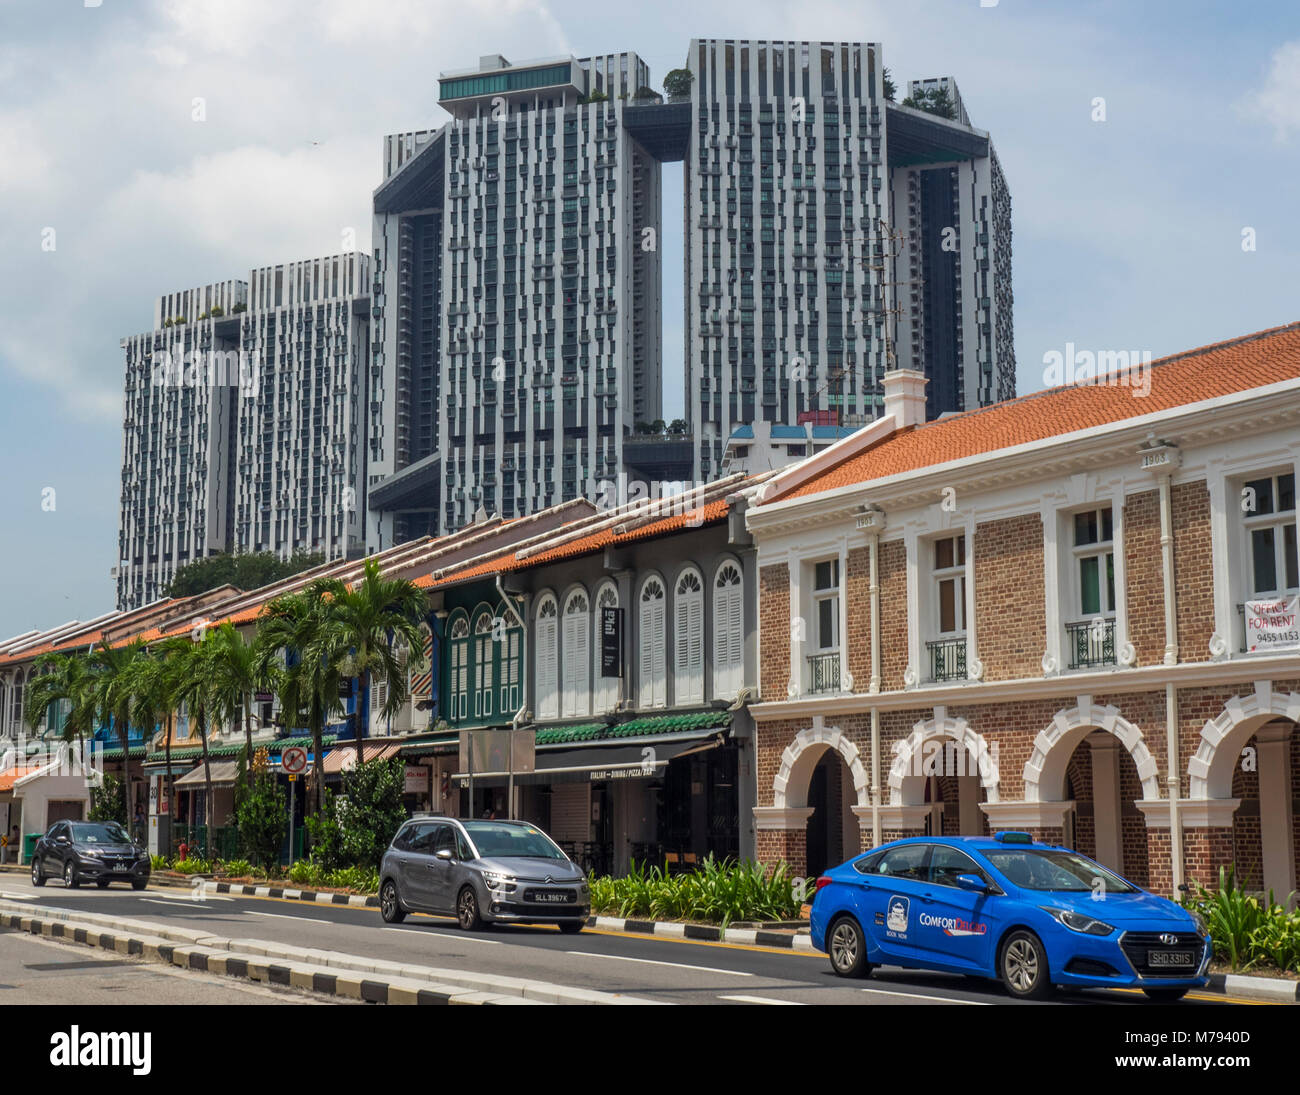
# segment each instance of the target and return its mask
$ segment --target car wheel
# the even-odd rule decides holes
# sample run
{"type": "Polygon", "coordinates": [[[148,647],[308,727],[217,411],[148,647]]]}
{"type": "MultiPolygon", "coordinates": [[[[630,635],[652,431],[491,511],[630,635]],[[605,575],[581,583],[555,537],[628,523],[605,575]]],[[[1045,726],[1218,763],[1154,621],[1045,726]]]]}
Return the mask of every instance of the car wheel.
{"type": "Polygon", "coordinates": [[[1178,988],[1144,988],[1143,991],[1147,997],[1154,1001],[1166,1003],[1176,1002],[1184,997],[1190,989],[1186,987],[1178,988]]]}
{"type": "Polygon", "coordinates": [[[457,919],[460,927],[465,930],[470,931],[478,930],[483,926],[484,922],[480,914],[477,897],[472,886],[466,885],[460,892],[457,899],[457,919]]]}
{"type": "Polygon", "coordinates": [[[869,977],[871,966],[866,960],[866,941],[861,928],[855,919],[845,916],[834,922],[827,933],[827,949],[833,971],[840,977],[869,977]]]}
{"type": "Polygon", "coordinates": [[[1012,933],[1003,944],[999,965],[1001,979],[1008,992],[1014,997],[1024,999],[1041,999],[1050,994],[1052,989],[1046,951],[1042,943],[1036,935],[1026,930],[1019,930],[1012,933]]]}
{"type": "Polygon", "coordinates": [[[65,864],[63,875],[64,886],[68,888],[78,888],[80,883],[73,863],[70,861],[65,864]]]}
{"type": "Polygon", "coordinates": [[[559,929],[562,933],[569,934],[577,934],[581,932],[585,926],[585,921],[568,921],[559,923],[559,929]]]}
{"type": "Polygon", "coordinates": [[[31,867],[31,877],[32,885],[36,887],[44,887],[46,878],[42,870],[40,862],[38,858],[34,858],[31,867]]]}
{"type": "Polygon", "coordinates": [[[396,885],[392,880],[386,880],[380,891],[380,903],[382,919],[387,923],[400,923],[405,919],[406,913],[402,907],[396,885]]]}
{"type": "Polygon", "coordinates": [[[133,880],[131,884],[133,889],[137,891],[145,890],[147,886],[147,880],[133,880]]]}
{"type": "Polygon", "coordinates": [[[100,879],[96,881],[97,888],[102,889],[106,889],[109,885],[109,880],[105,879],[100,879]]]}

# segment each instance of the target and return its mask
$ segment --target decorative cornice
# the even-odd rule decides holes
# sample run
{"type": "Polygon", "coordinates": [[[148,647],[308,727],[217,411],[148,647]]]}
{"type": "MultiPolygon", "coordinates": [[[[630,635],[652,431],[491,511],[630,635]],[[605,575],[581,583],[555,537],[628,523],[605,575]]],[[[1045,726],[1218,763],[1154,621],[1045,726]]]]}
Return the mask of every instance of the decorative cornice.
{"type": "Polygon", "coordinates": [[[829,694],[758,703],[749,708],[758,723],[820,714],[831,719],[844,715],[867,714],[873,709],[888,710],[927,708],[936,704],[971,705],[1064,696],[1072,707],[1078,693],[1100,694],[1137,693],[1162,689],[1167,682],[1183,688],[1245,683],[1263,679],[1282,680],[1300,678],[1300,653],[1296,654],[1240,657],[1220,662],[1182,663],[1176,666],[1154,665],[1134,669],[1065,674],[1051,677],[1017,678],[1004,681],[931,685],[877,693],[829,694]]]}

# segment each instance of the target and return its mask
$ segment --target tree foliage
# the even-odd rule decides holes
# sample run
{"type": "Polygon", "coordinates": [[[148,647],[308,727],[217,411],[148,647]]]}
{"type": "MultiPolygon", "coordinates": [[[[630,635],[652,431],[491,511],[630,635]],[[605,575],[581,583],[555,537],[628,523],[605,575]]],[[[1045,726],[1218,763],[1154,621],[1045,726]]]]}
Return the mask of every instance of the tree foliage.
{"type": "Polygon", "coordinates": [[[251,766],[246,764],[247,750],[240,752],[238,776],[235,787],[235,817],[242,852],[258,865],[267,868],[278,865],[280,853],[288,829],[287,797],[270,768],[268,750],[263,746],[254,753],[251,766]]]}
{"type": "Polygon", "coordinates": [[[247,591],[257,589],[300,573],[325,562],[322,554],[299,551],[286,561],[270,552],[250,553],[220,553],[197,560],[179,568],[165,592],[168,597],[191,596],[228,584],[247,591]]]}
{"type": "Polygon", "coordinates": [[[910,96],[904,99],[902,105],[910,107],[948,119],[956,119],[956,108],[946,88],[940,87],[922,90],[915,96],[910,96]]]}
{"type": "Polygon", "coordinates": [[[98,822],[115,821],[122,822],[125,812],[122,781],[112,774],[103,774],[101,785],[90,788],[90,803],[88,820],[98,822]]]}
{"type": "Polygon", "coordinates": [[[665,76],[663,85],[665,92],[670,99],[689,98],[694,79],[689,69],[683,68],[677,68],[669,71],[665,76]]]}
{"type": "Polygon", "coordinates": [[[407,817],[403,801],[405,764],[399,757],[366,762],[344,773],[342,795],[329,794],[320,818],[308,818],[306,823],[313,843],[313,858],[326,870],[348,867],[376,869],[394,834],[407,817]]]}

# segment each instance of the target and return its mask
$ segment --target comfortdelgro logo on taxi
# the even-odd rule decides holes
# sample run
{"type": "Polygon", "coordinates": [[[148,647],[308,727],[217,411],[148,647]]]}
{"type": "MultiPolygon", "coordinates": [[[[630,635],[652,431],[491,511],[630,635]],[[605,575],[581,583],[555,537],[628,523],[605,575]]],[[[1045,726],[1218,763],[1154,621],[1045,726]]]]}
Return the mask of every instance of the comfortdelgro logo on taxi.
{"type": "Polygon", "coordinates": [[[926,913],[922,913],[918,918],[920,926],[941,928],[948,936],[969,936],[986,934],[988,930],[988,924],[978,922],[972,923],[958,917],[941,917],[926,913]]]}

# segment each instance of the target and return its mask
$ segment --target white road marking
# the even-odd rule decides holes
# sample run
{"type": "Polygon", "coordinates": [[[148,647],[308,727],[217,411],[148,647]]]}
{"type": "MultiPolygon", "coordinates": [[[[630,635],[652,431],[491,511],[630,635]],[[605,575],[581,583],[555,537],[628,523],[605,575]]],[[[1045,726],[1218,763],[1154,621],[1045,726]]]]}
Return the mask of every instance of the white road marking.
{"type": "Polygon", "coordinates": [[[768,998],[750,995],[737,994],[735,995],[720,995],[718,999],[746,1003],[772,1005],[789,1005],[804,1006],[803,1002],[790,1000],[768,998]]]}
{"type": "Polygon", "coordinates": [[[570,955],[656,965],[679,969],[685,969],[718,974],[743,977],[753,977],[753,973],[672,962],[590,952],[568,951],[570,955]]]}
{"type": "MultiPolygon", "coordinates": [[[[144,903],[150,903],[170,908],[176,906],[181,903],[174,901],[158,900],[146,898],[139,899],[144,903]]],[[[197,908],[210,908],[202,902],[191,902],[184,903],[197,908]]]]}
{"type": "Polygon", "coordinates": [[[406,934],[420,934],[435,938],[443,938],[457,942],[464,941],[492,945],[501,945],[501,940],[486,939],[467,934],[455,935],[447,935],[423,932],[418,932],[418,929],[394,927],[386,927],[381,930],[406,934]]]}
{"type": "Polygon", "coordinates": [[[298,922],[304,922],[322,924],[330,924],[334,922],[321,919],[289,915],[268,913],[254,910],[242,910],[248,914],[256,916],[288,920],[298,922]]]}
{"type": "Polygon", "coordinates": [[[859,991],[882,995],[904,997],[933,1001],[948,1004],[953,1004],[979,1006],[991,1006],[991,1002],[985,1001],[975,1001],[939,996],[928,995],[871,988],[864,988],[859,991]]]}
{"type": "MultiPolygon", "coordinates": [[[[193,896],[174,895],[156,891],[150,891],[157,900],[174,904],[181,904],[198,903],[193,896]]],[[[233,901],[234,899],[226,896],[204,892],[201,899],[203,902],[220,901],[233,901]]],[[[149,898],[142,898],[141,900],[152,900],[149,898]]]]}

